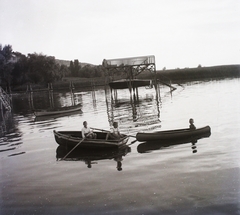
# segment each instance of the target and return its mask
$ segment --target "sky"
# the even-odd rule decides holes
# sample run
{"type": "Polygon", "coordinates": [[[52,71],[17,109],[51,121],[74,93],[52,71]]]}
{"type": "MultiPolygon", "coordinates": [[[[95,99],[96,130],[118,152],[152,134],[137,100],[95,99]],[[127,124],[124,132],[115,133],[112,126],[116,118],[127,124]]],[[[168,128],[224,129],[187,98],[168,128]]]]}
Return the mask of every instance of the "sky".
{"type": "Polygon", "coordinates": [[[30,53],[38,53],[64,60],[71,60],[78,59],[79,61],[98,65],[102,64],[103,59],[110,59],[154,55],[157,69],[192,68],[199,66],[208,66],[240,64],[240,0],[0,0],[0,42],[3,46],[8,44],[12,45],[13,50],[26,55],[30,53]]]}

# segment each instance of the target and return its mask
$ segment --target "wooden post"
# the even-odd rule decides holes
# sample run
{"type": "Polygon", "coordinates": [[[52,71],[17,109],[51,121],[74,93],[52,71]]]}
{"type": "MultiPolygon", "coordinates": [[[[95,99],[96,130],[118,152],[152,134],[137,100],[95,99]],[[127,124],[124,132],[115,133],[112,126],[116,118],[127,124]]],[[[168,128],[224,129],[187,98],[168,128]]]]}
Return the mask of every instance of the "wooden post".
{"type": "Polygon", "coordinates": [[[48,89],[49,97],[50,107],[53,108],[54,108],[54,104],[53,93],[53,87],[52,83],[48,83],[48,89]]]}
{"type": "Polygon", "coordinates": [[[114,99],[117,100],[118,96],[117,89],[114,89],[114,99]]]}
{"type": "Polygon", "coordinates": [[[0,104],[1,114],[2,120],[3,118],[3,105],[0,99],[0,104]]]}
{"type": "MultiPolygon", "coordinates": [[[[1,118],[2,120],[0,122],[0,126],[1,132],[0,130],[0,135],[3,136],[4,132],[3,128],[4,118],[3,107],[3,105],[0,99],[0,104],[1,114],[1,118]]],[[[2,93],[1,91],[0,93],[2,93]]]]}
{"type": "Polygon", "coordinates": [[[113,91],[112,93],[113,89],[111,88],[110,87],[111,91],[111,101],[113,101],[113,91]]]}
{"type": "Polygon", "coordinates": [[[34,109],[33,98],[33,92],[32,87],[30,84],[28,85],[27,86],[28,100],[30,108],[31,109],[33,110],[34,109]]]}
{"type": "Polygon", "coordinates": [[[70,85],[70,89],[72,104],[74,107],[75,103],[74,90],[75,88],[73,83],[71,80],[70,85]]]}

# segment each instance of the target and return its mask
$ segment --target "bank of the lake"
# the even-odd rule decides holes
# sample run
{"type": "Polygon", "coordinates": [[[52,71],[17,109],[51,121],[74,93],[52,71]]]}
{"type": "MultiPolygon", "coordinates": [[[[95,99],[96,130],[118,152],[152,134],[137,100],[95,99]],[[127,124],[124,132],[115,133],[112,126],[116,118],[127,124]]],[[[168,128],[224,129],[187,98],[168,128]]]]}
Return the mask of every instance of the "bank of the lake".
{"type": "MultiPolygon", "coordinates": [[[[182,81],[181,82],[187,81],[209,79],[219,79],[235,77],[240,77],[240,64],[235,65],[227,65],[207,67],[189,68],[178,69],[164,70],[156,70],[156,77],[158,80],[176,82],[182,81]]],[[[126,77],[119,76],[115,76],[110,78],[102,77],[85,78],[75,77],[66,77],[59,81],[52,83],[51,87],[56,90],[67,90],[73,87],[74,89],[89,88],[100,86],[104,86],[111,79],[118,80],[126,77]]],[[[24,85],[16,87],[17,86],[12,86],[12,91],[19,91],[26,92],[30,85],[33,91],[44,90],[48,90],[48,84],[27,84],[29,85],[24,85]]],[[[154,74],[147,71],[145,71],[136,76],[140,79],[154,79],[154,74]]]]}
{"type": "MultiPolygon", "coordinates": [[[[167,70],[158,70],[157,73],[157,79],[162,80],[167,79],[173,81],[190,81],[194,80],[213,79],[219,79],[226,78],[239,77],[240,75],[240,65],[223,65],[221,66],[204,67],[192,68],[177,69],[167,70]]],[[[142,74],[140,77],[144,78],[147,77],[146,74],[142,74]]]]}

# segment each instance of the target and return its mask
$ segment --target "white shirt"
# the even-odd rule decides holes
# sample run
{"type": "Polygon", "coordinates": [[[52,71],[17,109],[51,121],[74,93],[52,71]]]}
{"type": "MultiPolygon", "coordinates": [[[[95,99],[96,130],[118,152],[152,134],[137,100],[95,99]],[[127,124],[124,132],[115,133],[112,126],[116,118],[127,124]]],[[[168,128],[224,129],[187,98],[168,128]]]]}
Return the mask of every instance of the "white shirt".
{"type": "Polygon", "coordinates": [[[91,131],[89,127],[85,128],[84,126],[82,129],[82,137],[85,138],[85,135],[89,133],[91,133],[91,131]]]}
{"type": "Polygon", "coordinates": [[[118,135],[119,133],[119,129],[117,128],[111,127],[110,130],[111,133],[118,135]]]}

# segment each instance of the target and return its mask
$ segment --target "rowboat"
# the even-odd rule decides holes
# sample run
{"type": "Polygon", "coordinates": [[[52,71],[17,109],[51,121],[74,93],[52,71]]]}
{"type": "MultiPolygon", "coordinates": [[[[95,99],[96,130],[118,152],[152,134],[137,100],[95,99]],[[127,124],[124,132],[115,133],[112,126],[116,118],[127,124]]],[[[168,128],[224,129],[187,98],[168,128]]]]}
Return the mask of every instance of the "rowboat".
{"type": "Polygon", "coordinates": [[[35,116],[39,117],[40,116],[49,116],[63,114],[79,111],[81,111],[81,104],[78,105],[65,107],[63,107],[59,109],[54,109],[44,110],[40,110],[34,111],[35,116]]]}
{"type": "Polygon", "coordinates": [[[49,121],[51,119],[55,119],[57,118],[69,116],[78,114],[82,114],[82,111],[80,110],[76,110],[78,111],[67,112],[69,113],[63,113],[51,115],[35,116],[34,122],[35,121],[36,122],[47,121],[45,120],[49,121]]]}
{"type": "Polygon", "coordinates": [[[210,134],[211,132],[211,130],[209,126],[207,126],[193,130],[188,128],[183,129],[171,130],[161,131],[149,133],[145,132],[138,132],[136,136],[136,139],[139,141],[157,141],[176,140],[180,140],[186,138],[196,138],[199,136],[206,134],[210,134]]]}
{"type": "Polygon", "coordinates": [[[109,132],[105,131],[99,132],[97,131],[93,133],[97,134],[97,139],[86,139],[88,138],[83,139],[81,131],[59,131],[53,130],[54,134],[55,140],[59,145],[67,147],[72,147],[76,146],[81,140],[79,147],[84,148],[91,148],[96,147],[100,148],[105,147],[105,148],[110,147],[119,147],[127,143],[129,136],[122,134],[121,138],[119,139],[108,139],[106,140],[107,135],[109,132]]]}

